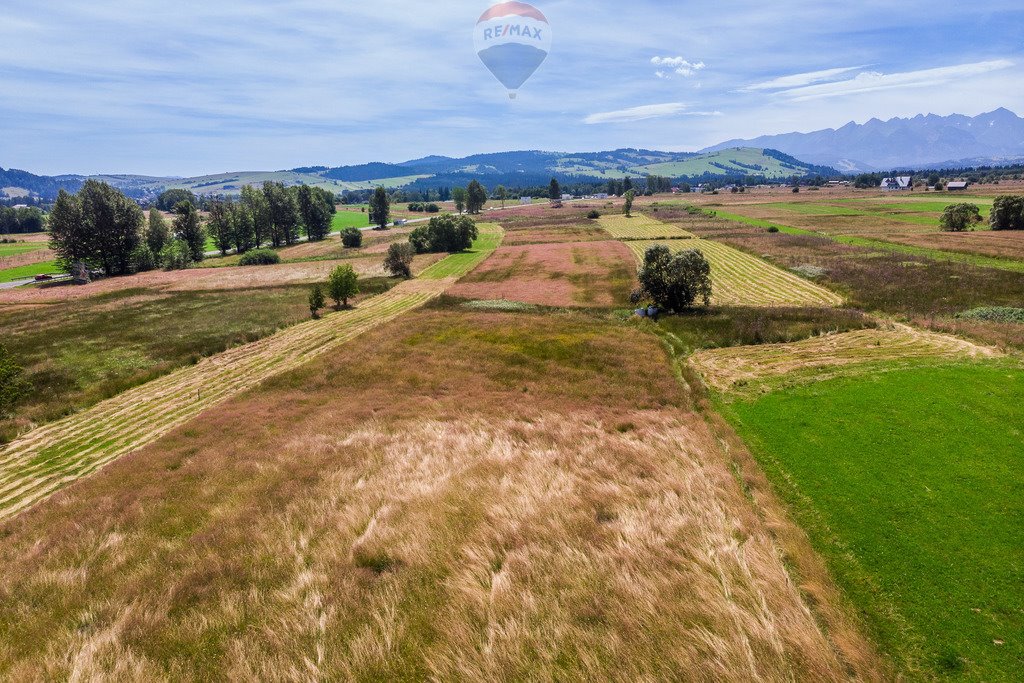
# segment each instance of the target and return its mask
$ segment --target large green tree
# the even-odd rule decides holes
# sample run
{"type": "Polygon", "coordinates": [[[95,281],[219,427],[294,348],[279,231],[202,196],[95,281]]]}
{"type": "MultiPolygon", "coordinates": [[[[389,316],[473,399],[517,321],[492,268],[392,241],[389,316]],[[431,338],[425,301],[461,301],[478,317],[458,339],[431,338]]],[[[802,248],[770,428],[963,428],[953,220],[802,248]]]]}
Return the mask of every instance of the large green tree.
{"type": "Polygon", "coordinates": [[[149,248],[154,255],[158,255],[171,238],[170,229],[166,220],[162,212],[155,207],[149,210],[148,223],[146,234],[146,241],[149,248]]]}
{"type": "Polygon", "coordinates": [[[634,293],[634,300],[639,301],[647,298],[660,308],[670,311],[680,312],[691,307],[698,299],[707,307],[710,303],[712,285],[710,277],[710,265],[700,250],[688,250],[673,254],[665,245],[655,245],[646,250],[642,266],[638,274],[640,289],[634,293]]]}
{"type": "Polygon", "coordinates": [[[206,234],[198,211],[193,203],[186,201],[182,201],[174,209],[175,217],[173,224],[173,231],[176,239],[180,240],[187,246],[190,259],[194,262],[201,262],[205,256],[206,234]]]}
{"type": "Polygon", "coordinates": [[[479,214],[487,202],[487,194],[486,189],[482,186],[480,182],[474,179],[469,184],[466,190],[467,195],[466,204],[468,213],[473,214],[479,214]]]}
{"type": "Polygon", "coordinates": [[[505,209],[505,204],[508,198],[508,192],[507,188],[503,185],[499,185],[495,191],[495,195],[501,203],[501,207],[505,209]]]}
{"type": "Polygon", "coordinates": [[[81,261],[92,267],[101,267],[107,275],[121,275],[133,272],[133,255],[142,243],[144,215],[140,207],[118,190],[105,183],[87,179],[76,196],[61,191],[51,213],[50,222],[51,248],[55,251],[61,264],[68,270],[73,263],[81,261]]]}
{"type": "Polygon", "coordinates": [[[329,278],[327,287],[329,297],[334,300],[337,310],[348,306],[348,299],[359,293],[358,277],[351,265],[346,264],[337,267],[333,270],[329,278]]]}
{"type": "Polygon", "coordinates": [[[298,205],[294,196],[282,183],[268,181],[264,183],[263,190],[269,210],[271,229],[270,239],[273,246],[278,247],[283,245],[295,243],[298,239],[298,227],[300,218],[298,209],[298,205]]]}
{"type": "Polygon", "coordinates": [[[624,213],[627,217],[631,217],[631,213],[632,209],[635,199],[635,191],[631,189],[625,193],[624,202],[624,213]]]}
{"type": "Polygon", "coordinates": [[[325,239],[330,233],[332,220],[331,215],[332,206],[321,191],[304,184],[298,188],[298,200],[299,212],[309,241],[319,241],[325,239]]]}
{"type": "Polygon", "coordinates": [[[164,211],[173,212],[178,204],[184,201],[197,205],[197,198],[192,192],[186,189],[177,188],[179,189],[170,189],[166,190],[159,195],[156,202],[156,207],[164,211]]]}
{"type": "Polygon", "coordinates": [[[552,178],[549,185],[549,189],[548,193],[551,200],[557,200],[561,198],[562,193],[560,185],[557,178],[552,178]]]}
{"type": "Polygon", "coordinates": [[[470,248],[479,234],[475,222],[467,216],[457,216],[449,214],[431,218],[427,225],[416,229],[411,233],[409,241],[417,253],[460,252],[470,248]]]}
{"type": "Polygon", "coordinates": [[[458,214],[462,214],[467,206],[468,194],[465,188],[457,187],[452,189],[451,196],[458,214]]]}
{"type": "Polygon", "coordinates": [[[263,191],[247,184],[241,191],[240,206],[249,216],[252,223],[251,240],[247,248],[258,248],[270,240],[273,227],[269,204],[263,191]]]}
{"type": "Polygon", "coordinates": [[[940,225],[942,230],[952,232],[961,232],[967,230],[976,224],[982,222],[982,218],[979,206],[968,203],[958,203],[946,207],[940,219],[940,225]]]}
{"type": "Polygon", "coordinates": [[[382,230],[387,228],[390,221],[390,201],[386,189],[381,186],[376,188],[370,198],[369,205],[369,219],[370,223],[377,226],[377,228],[382,230]]]}
{"type": "Polygon", "coordinates": [[[232,201],[217,200],[210,203],[208,211],[207,231],[223,257],[236,244],[235,221],[235,213],[232,201]]]}
{"type": "Polygon", "coordinates": [[[1024,230],[1024,196],[1004,195],[995,198],[990,216],[990,223],[992,230],[1024,230]]]}

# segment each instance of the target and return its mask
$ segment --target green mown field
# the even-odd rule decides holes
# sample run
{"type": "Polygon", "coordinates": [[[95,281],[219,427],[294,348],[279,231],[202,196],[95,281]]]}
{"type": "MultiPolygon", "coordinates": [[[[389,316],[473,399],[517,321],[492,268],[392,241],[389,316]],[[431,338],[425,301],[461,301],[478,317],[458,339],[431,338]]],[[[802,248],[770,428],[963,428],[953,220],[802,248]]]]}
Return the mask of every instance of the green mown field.
{"type": "Polygon", "coordinates": [[[771,394],[723,408],[807,530],[884,650],[915,677],[959,676],[970,680],[1017,680],[1024,667],[1024,430],[1019,411],[1024,402],[1024,371],[1018,366],[996,362],[920,367],[846,379],[835,379],[771,394]]]}
{"type": "Polygon", "coordinates": [[[46,261],[7,269],[0,270],[0,282],[11,282],[17,280],[29,279],[40,274],[52,274],[54,275],[63,273],[56,261],[46,261]]]}

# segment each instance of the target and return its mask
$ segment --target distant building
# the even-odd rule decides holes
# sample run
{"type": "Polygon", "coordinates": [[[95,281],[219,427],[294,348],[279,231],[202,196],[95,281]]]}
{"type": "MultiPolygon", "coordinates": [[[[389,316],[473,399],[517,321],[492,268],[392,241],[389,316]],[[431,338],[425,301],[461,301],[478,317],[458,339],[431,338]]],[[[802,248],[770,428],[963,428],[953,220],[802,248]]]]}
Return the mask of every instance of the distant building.
{"type": "Polygon", "coordinates": [[[594,195],[594,199],[601,200],[607,200],[609,197],[608,193],[598,193],[594,195]]]}
{"type": "Polygon", "coordinates": [[[560,198],[564,201],[568,201],[573,199],[573,195],[571,194],[562,194],[560,198]]]}
{"type": "Polygon", "coordinates": [[[908,176],[900,176],[902,177],[884,178],[881,184],[881,189],[888,191],[899,191],[910,190],[913,188],[912,181],[912,177],[908,176]]]}
{"type": "Polygon", "coordinates": [[[947,191],[963,191],[967,189],[969,184],[964,181],[956,181],[947,183],[947,191]]]}
{"type": "Polygon", "coordinates": [[[528,205],[533,203],[533,198],[528,196],[522,196],[524,197],[520,197],[520,204],[523,205],[528,205]]]}

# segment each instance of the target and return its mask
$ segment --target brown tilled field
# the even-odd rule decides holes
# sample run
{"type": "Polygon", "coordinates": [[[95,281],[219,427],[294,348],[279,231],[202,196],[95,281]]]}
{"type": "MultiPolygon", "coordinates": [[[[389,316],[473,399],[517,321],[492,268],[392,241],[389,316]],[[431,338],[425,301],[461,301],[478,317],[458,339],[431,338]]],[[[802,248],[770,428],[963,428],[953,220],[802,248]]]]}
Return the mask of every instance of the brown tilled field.
{"type": "Polygon", "coordinates": [[[744,494],[716,437],[669,371],[657,339],[617,324],[577,318],[436,311],[417,312],[205,415],[1,527],[0,668],[9,678],[175,678],[578,679],[878,679],[883,675],[872,649],[834,608],[818,574],[796,585],[784,563],[808,560],[782,556],[785,521],[744,494]]]}
{"type": "Polygon", "coordinates": [[[630,250],[620,242],[602,241],[503,247],[480,267],[450,290],[451,295],[476,299],[504,299],[532,304],[554,306],[602,306],[627,305],[629,293],[635,285],[635,264],[630,250]]]}

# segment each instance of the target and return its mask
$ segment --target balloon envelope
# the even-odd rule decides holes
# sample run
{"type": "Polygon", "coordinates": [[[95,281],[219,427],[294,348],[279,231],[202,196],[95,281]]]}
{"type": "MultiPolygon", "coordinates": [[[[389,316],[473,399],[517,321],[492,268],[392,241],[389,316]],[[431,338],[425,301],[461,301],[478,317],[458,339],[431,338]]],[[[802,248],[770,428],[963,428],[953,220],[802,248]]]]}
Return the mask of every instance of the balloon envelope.
{"type": "Polygon", "coordinates": [[[546,59],[551,45],[551,30],[545,16],[533,6],[520,2],[502,2],[493,6],[482,15],[478,21],[474,33],[474,41],[478,55],[484,64],[504,86],[514,92],[526,82],[546,59]]]}

